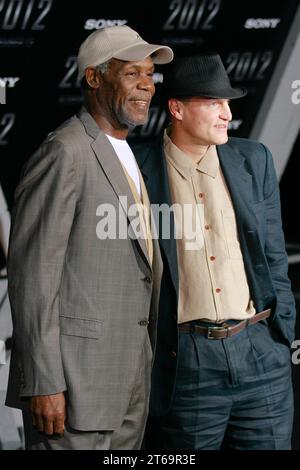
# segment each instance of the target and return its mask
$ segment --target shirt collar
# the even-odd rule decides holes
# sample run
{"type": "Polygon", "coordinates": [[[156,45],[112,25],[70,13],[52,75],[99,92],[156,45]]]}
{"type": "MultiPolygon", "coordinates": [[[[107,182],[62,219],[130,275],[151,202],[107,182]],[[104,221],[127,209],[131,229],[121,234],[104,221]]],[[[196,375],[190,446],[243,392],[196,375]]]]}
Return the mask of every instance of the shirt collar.
{"type": "Polygon", "coordinates": [[[201,160],[198,164],[196,163],[173,143],[167,133],[167,129],[164,132],[164,148],[166,157],[170,164],[174,166],[177,170],[184,178],[188,179],[197,171],[204,173],[211,177],[216,178],[219,168],[219,161],[215,145],[211,145],[201,160]]]}

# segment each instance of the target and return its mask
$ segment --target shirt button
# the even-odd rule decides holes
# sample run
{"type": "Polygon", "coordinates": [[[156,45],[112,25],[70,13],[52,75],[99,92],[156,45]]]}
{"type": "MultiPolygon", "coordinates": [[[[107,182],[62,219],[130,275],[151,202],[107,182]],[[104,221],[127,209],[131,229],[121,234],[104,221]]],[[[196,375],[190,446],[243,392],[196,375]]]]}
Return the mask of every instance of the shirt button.
{"type": "Polygon", "coordinates": [[[216,288],[216,292],[219,293],[221,292],[221,289],[220,288],[216,288]]]}
{"type": "Polygon", "coordinates": [[[177,355],[175,351],[171,351],[170,355],[172,358],[176,358],[177,355]]]}
{"type": "Polygon", "coordinates": [[[204,193],[202,192],[199,193],[199,198],[203,198],[204,197],[204,193]]]}
{"type": "Polygon", "coordinates": [[[210,228],[210,225],[206,225],[203,227],[207,230],[211,229],[210,228]]]}
{"type": "Polygon", "coordinates": [[[210,260],[213,261],[216,259],[215,256],[210,256],[210,260]]]}

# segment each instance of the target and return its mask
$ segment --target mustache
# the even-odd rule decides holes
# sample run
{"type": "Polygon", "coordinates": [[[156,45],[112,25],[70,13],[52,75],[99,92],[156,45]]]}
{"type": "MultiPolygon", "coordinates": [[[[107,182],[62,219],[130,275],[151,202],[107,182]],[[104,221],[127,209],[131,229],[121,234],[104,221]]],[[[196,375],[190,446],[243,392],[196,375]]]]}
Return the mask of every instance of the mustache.
{"type": "Polygon", "coordinates": [[[150,93],[151,94],[146,94],[145,96],[145,94],[137,96],[138,95],[133,96],[128,99],[131,101],[135,101],[139,100],[143,101],[150,102],[152,98],[152,94],[150,93]]]}

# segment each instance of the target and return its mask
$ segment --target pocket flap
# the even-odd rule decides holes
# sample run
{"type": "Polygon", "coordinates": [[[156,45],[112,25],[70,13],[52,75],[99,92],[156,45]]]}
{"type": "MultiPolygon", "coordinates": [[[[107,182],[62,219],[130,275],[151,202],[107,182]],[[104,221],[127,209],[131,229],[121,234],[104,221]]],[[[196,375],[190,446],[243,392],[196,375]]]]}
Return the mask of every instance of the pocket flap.
{"type": "Polygon", "coordinates": [[[100,335],[102,322],[94,319],[85,319],[73,317],[64,316],[60,316],[60,330],[61,334],[66,335],[88,338],[98,339],[100,335]]]}

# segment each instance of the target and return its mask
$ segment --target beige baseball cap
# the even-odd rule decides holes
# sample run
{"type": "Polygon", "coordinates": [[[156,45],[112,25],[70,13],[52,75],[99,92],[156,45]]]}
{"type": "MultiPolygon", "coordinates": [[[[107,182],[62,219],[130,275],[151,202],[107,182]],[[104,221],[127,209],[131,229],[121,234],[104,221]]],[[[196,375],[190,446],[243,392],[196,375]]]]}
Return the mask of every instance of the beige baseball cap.
{"type": "Polygon", "coordinates": [[[96,66],[109,60],[114,58],[126,61],[136,61],[143,60],[154,53],[156,53],[153,57],[153,62],[157,64],[165,64],[171,62],[174,56],[172,49],[170,47],[156,44],[150,44],[142,39],[139,34],[128,26],[113,26],[100,29],[90,34],[80,46],[77,59],[78,65],[78,76],[80,80],[84,76],[86,68],[96,66]]]}

